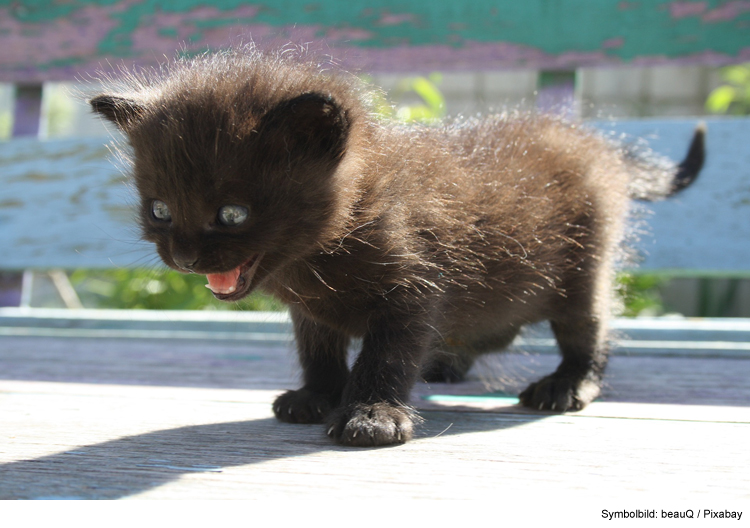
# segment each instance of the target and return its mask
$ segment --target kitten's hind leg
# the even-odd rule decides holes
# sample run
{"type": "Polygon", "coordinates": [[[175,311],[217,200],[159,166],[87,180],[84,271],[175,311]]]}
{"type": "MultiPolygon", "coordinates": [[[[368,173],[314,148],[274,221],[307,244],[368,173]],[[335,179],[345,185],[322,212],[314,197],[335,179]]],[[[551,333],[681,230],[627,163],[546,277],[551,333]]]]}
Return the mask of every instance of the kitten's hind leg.
{"type": "Polygon", "coordinates": [[[434,355],[422,368],[422,378],[429,383],[437,383],[441,382],[452,383],[463,381],[476,359],[480,355],[503,350],[511,344],[519,332],[520,328],[508,326],[497,332],[482,338],[462,339],[447,338],[434,355]]]}
{"type": "Polygon", "coordinates": [[[551,324],[563,357],[561,363],[555,372],[532,384],[519,395],[522,405],[536,409],[562,412],[582,409],[599,395],[603,373],[607,360],[608,345],[603,321],[597,317],[564,319],[554,320],[551,324]]]}
{"type": "Polygon", "coordinates": [[[571,251],[568,257],[572,266],[560,284],[560,291],[566,294],[555,298],[550,304],[549,320],[562,356],[562,361],[555,372],[532,384],[519,395],[521,404],[535,409],[562,412],[581,409],[598,397],[609,351],[608,332],[608,319],[611,313],[613,275],[609,263],[613,261],[614,242],[619,239],[613,230],[617,225],[609,225],[604,219],[600,222],[604,227],[597,228],[590,218],[576,221],[577,225],[589,227],[579,234],[580,248],[571,251]]]}
{"type": "Polygon", "coordinates": [[[428,383],[455,383],[463,381],[474,362],[475,357],[467,351],[462,349],[454,350],[459,347],[450,347],[451,351],[440,350],[422,367],[421,372],[422,379],[428,383]]]}
{"type": "Polygon", "coordinates": [[[350,373],[346,361],[349,338],[336,330],[315,322],[292,310],[292,317],[300,362],[303,369],[304,384],[302,388],[288,391],[277,398],[273,405],[274,413],[279,420],[292,423],[323,423],[333,409],[339,405],[343,389],[350,373]]]}

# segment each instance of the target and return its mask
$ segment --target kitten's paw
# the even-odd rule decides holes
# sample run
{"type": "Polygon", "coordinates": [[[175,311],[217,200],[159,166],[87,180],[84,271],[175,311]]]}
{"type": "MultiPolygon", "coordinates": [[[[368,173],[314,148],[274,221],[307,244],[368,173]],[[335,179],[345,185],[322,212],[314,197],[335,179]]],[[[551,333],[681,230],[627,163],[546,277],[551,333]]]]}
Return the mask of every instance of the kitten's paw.
{"type": "Polygon", "coordinates": [[[522,405],[539,410],[547,410],[561,412],[580,410],[597,397],[600,392],[600,384],[594,380],[564,377],[556,374],[552,374],[532,384],[519,395],[519,399],[522,405]]]}
{"type": "Polygon", "coordinates": [[[324,423],[326,418],[337,404],[336,398],[330,395],[317,393],[304,388],[297,390],[290,390],[278,397],[273,404],[273,410],[276,418],[283,422],[311,424],[316,423],[324,423]]]}
{"type": "Polygon", "coordinates": [[[406,407],[397,406],[386,403],[354,404],[340,408],[334,411],[328,422],[327,434],[340,444],[363,447],[378,446],[404,443],[412,438],[414,411],[406,407]]]}

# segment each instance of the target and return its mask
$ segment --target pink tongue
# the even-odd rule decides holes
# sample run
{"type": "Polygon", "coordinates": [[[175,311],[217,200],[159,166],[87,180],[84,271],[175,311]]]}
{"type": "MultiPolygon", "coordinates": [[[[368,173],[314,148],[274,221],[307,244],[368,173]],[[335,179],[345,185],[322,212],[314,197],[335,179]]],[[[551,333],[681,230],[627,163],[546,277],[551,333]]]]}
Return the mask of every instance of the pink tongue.
{"type": "Polygon", "coordinates": [[[232,293],[235,291],[238,279],[240,275],[240,266],[226,273],[208,274],[206,275],[208,282],[208,288],[215,293],[224,294],[232,293]]]}

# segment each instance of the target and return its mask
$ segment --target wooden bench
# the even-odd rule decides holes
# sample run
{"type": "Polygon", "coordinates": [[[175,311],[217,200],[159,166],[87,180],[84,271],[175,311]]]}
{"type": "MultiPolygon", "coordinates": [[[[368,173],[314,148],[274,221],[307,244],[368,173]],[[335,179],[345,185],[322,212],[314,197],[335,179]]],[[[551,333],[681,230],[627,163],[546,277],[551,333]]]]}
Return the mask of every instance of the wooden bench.
{"type": "MultiPolygon", "coordinates": [[[[620,319],[615,322],[621,345],[611,363],[603,398],[580,413],[560,416],[520,409],[513,395],[529,380],[553,369],[555,348],[544,328],[525,333],[508,354],[488,359],[465,384],[418,386],[412,399],[426,419],[414,442],[390,449],[361,451],[331,446],[320,427],[279,424],[272,417],[270,403],[281,390],[296,386],[289,322],[284,314],[52,310],[0,307],[0,429],[5,447],[0,455],[0,498],[75,498],[164,497],[237,498],[335,493],[344,497],[480,498],[501,493],[566,496],[565,488],[583,490],[587,498],[631,500],[675,495],[719,497],[731,503],[747,491],[746,439],[750,426],[750,320],[620,319]]],[[[132,267],[155,262],[153,248],[139,240],[130,212],[131,194],[101,139],[37,140],[43,81],[80,79],[100,69],[116,70],[118,64],[149,66],[181,46],[185,54],[253,36],[269,47],[289,40],[332,51],[346,67],[375,72],[414,72],[534,68],[552,72],[633,64],[728,64],[750,59],[747,35],[750,11],[743,3],[715,0],[702,2],[528,1],[510,4],[403,1],[374,8],[360,2],[258,1],[248,5],[222,0],[208,6],[183,0],[159,7],[131,2],[77,2],[58,4],[0,4],[0,81],[18,85],[13,139],[0,144],[0,270],[132,267]]],[[[715,276],[748,276],[750,191],[749,119],[708,119],[708,163],[696,184],[677,198],[655,205],[648,221],[652,234],[641,238],[642,269],[715,276]]],[[[683,155],[697,118],[589,123],[609,133],[647,139],[654,150],[677,160],[683,155]]]]}

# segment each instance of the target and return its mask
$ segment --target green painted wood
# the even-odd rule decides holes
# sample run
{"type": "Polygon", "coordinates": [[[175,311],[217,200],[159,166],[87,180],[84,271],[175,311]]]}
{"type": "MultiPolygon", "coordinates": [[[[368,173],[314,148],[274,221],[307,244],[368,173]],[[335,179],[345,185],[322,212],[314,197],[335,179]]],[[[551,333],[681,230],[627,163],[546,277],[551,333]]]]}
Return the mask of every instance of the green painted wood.
{"type": "MultiPolygon", "coordinates": [[[[0,142],[0,220],[0,269],[147,267],[161,264],[152,246],[140,240],[132,208],[136,198],[120,168],[112,164],[111,156],[100,138],[42,142],[25,139],[0,142]]],[[[673,199],[650,206],[655,214],[647,216],[639,246],[643,257],[640,270],[679,270],[697,274],[746,275],[750,269],[750,164],[750,155],[746,147],[750,140],[750,119],[709,119],[707,140],[708,160],[700,179],[690,188],[673,199]]],[[[643,120],[595,124],[616,137],[625,132],[631,138],[645,138],[656,151],[676,160],[682,159],[695,124],[694,120],[643,120]]]]}
{"type": "Polygon", "coordinates": [[[265,47],[275,47],[289,42],[302,43],[331,54],[347,66],[372,71],[413,71],[514,68],[572,69],[581,66],[632,64],[694,63],[720,64],[750,60],[750,2],[729,0],[679,1],[651,0],[632,3],[618,0],[526,0],[522,2],[487,0],[460,1],[384,0],[374,5],[364,0],[341,1],[287,0],[219,0],[209,3],[202,0],[175,0],[168,2],[126,0],[0,1],[0,81],[34,81],[75,78],[101,69],[110,70],[119,63],[152,65],[180,49],[189,54],[253,39],[265,47]]]}

